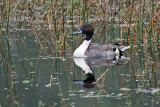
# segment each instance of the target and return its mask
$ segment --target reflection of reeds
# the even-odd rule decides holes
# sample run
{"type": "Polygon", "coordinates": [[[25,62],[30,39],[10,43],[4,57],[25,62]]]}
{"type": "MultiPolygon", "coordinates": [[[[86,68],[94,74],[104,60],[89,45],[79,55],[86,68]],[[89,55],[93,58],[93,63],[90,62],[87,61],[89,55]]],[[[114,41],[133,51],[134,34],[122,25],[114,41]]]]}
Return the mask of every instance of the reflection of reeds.
{"type": "Polygon", "coordinates": [[[98,86],[96,87],[99,87],[102,91],[104,94],[108,94],[107,93],[103,86],[104,82],[106,78],[106,75],[104,75],[108,72],[108,68],[99,78],[98,77],[96,81],[99,82],[101,79],[101,83],[96,85],[98,86]]]}
{"type": "Polygon", "coordinates": [[[10,73],[11,70],[7,60],[6,57],[6,56],[3,49],[1,42],[0,45],[1,57],[4,62],[8,72],[10,73]]]}

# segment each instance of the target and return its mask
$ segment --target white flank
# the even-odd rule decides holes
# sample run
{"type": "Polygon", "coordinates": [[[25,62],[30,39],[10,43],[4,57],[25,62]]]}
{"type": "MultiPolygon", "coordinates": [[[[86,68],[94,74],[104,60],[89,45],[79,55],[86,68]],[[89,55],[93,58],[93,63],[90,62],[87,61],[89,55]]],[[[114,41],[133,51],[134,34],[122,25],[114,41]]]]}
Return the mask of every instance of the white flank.
{"type": "Polygon", "coordinates": [[[87,41],[88,40],[84,40],[82,44],[74,51],[73,56],[74,57],[79,57],[84,58],[82,57],[87,57],[85,54],[85,52],[89,46],[91,42],[91,40],[87,41]]]}
{"type": "Polygon", "coordinates": [[[119,50],[116,46],[116,49],[115,54],[118,55],[120,54],[119,50]]]}

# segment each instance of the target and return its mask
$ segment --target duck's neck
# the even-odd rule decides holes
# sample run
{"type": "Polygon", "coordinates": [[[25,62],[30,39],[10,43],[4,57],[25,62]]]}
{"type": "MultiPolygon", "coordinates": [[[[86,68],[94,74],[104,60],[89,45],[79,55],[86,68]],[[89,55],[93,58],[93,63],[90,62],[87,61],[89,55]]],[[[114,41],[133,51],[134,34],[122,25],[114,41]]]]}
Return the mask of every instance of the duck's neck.
{"type": "Polygon", "coordinates": [[[86,40],[88,41],[92,39],[93,35],[93,33],[88,33],[90,34],[86,34],[86,40]]]}
{"type": "Polygon", "coordinates": [[[85,54],[85,53],[89,46],[92,40],[92,39],[88,40],[84,40],[82,44],[74,51],[73,56],[74,57],[87,57],[85,54]]]}

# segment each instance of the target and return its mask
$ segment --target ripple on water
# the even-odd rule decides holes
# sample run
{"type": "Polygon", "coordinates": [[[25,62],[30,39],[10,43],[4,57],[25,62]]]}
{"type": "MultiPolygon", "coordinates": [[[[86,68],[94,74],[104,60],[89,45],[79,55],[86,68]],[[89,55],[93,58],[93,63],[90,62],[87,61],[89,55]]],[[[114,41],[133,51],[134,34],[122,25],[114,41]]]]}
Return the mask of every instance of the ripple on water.
{"type": "Polygon", "coordinates": [[[83,90],[79,90],[81,91],[77,91],[80,93],[86,92],[83,90]]]}
{"type": "Polygon", "coordinates": [[[46,85],[44,86],[46,87],[51,87],[52,84],[48,84],[46,85]]]}
{"type": "Polygon", "coordinates": [[[129,88],[121,88],[120,90],[124,91],[128,91],[127,92],[132,90],[129,88]]]}
{"type": "Polygon", "coordinates": [[[77,94],[72,94],[74,93],[68,95],[71,97],[77,96],[75,95],[77,94]]]}
{"type": "Polygon", "coordinates": [[[137,94],[141,92],[142,93],[149,93],[154,94],[160,92],[160,89],[158,88],[151,88],[150,90],[144,89],[138,88],[140,89],[135,89],[137,94]]]}

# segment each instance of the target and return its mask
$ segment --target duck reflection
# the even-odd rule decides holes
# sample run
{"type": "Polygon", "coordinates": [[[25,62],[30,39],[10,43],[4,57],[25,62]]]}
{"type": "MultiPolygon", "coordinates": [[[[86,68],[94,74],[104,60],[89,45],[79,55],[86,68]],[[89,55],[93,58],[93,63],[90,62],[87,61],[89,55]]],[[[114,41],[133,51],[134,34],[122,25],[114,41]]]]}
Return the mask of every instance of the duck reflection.
{"type": "Polygon", "coordinates": [[[73,58],[74,61],[76,65],[80,67],[80,69],[81,67],[87,77],[85,80],[74,80],[74,83],[78,83],[83,85],[84,88],[90,89],[95,87],[95,83],[96,81],[92,68],[95,67],[106,66],[110,66],[122,64],[126,64],[124,62],[122,63],[118,63],[123,60],[128,61],[129,59],[129,57],[123,56],[112,56],[114,57],[102,58],[73,58]]]}
{"type": "Polygon", "coordinates": [[[74,83],[78,83],[83,84],[83,87],[88,89],[93,88],[94,88],[95,84],[93,83],[96,81],[95,77],[91,68],[87,63],[85,58],[73,58],[76,65],[80,67],[80,69],[81,67],[87,77],[85,80],[74,80],[74,83]]]}

